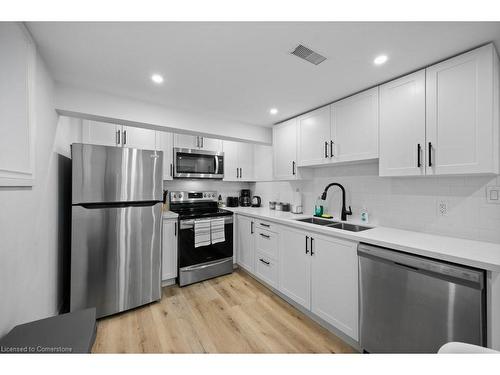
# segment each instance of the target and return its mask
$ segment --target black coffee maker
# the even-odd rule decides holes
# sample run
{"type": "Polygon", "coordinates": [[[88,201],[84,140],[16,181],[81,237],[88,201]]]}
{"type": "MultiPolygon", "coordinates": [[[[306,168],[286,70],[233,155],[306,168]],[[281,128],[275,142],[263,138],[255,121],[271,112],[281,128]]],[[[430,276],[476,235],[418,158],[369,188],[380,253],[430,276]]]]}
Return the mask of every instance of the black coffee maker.
{"type": "Polygon", "coordinates": [[[251,191],[248,189],[242,189],[240,193],[239,201],[239,205],[243,207],[250,207],[251,205],[251,191]]]}

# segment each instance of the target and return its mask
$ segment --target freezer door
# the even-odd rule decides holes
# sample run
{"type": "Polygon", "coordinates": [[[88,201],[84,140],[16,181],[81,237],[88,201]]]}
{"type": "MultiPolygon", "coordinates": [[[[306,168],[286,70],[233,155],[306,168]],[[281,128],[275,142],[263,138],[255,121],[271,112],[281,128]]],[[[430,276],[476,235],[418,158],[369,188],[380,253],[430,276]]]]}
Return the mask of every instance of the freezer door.
{"type": "Polygon", "coordinates": [[[72,144],[72,204],[86,203],[138,201],[160,201],[162,197],[162,174],[163,152],[128,148],[82,144],[72,144]]]}
{"type": "Polygon", "coordinates": [[[153,205],[120,206],[110,207],[100,206],[73,206],[72,217],[71,289],[70,305],[72,311],[93,307],[97,309],[97,317],[105,316],[161,299],[161,202],[153,205]]]}

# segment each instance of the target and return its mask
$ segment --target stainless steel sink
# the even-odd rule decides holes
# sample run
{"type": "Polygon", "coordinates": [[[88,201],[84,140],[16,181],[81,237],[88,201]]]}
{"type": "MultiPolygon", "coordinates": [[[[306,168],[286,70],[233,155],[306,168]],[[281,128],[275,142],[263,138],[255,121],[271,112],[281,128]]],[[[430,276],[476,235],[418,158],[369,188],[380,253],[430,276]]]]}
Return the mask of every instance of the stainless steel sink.
{"type": "Polygon", "coordinates": [[[331,220],[322,219],[314,217],[308,217],[310,218],[299,219],[295,219],[298,221],[313,224],[319,225],[326,226],[334,224],[342,224],[331,220]]]}
{"type": "Polygon", "coordinates": [[[345,230],[353,232],[358,232],[366,230],[371,229],[371,227],[367,227],[359,225],[347,223],[337,223],[329,225],[328,226],[328,227],[345,230]]]}

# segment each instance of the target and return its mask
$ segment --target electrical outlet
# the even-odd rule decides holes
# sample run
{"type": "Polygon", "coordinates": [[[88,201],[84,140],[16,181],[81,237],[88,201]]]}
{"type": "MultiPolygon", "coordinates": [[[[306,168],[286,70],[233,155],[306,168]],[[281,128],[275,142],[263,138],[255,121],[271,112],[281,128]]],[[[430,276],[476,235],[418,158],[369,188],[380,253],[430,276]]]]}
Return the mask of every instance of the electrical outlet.
{"type": "Polygon", "coordinates": [[[446,200],[439,200],[438,203],[437,208],[438,212],[438,216],[442,216],[443,217],[448,215],[449,204],[448,203],[446,200]]]}
{"type": "Polygon", "coordinates": [[[500,186],[490,186],[486,188],[487,199],[487,203],[500,204],[500,186]]]}

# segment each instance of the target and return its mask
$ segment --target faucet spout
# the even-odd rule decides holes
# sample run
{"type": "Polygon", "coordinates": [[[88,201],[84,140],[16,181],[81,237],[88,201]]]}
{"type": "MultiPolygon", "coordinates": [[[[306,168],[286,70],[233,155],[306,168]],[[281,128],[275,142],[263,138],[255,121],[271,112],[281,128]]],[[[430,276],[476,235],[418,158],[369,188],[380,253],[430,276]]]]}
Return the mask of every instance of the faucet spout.
{"type": "Polygon", "coordinates": [[[351,206],[349,206],[349,210],[346,210],[346,200],[345,195],[346,197],[345,189],[341,184],[337,183],[330,183],[330,184],[326,186],[321,196],[321,200],[326,200],[328,189],[333,186],[336,186],[340,188],[342,193],[342,201],[341,218],[342,222],[347,220],[347,215],[352,215],[352,211],[351,206]]]}

